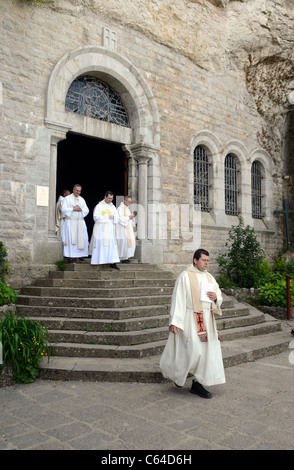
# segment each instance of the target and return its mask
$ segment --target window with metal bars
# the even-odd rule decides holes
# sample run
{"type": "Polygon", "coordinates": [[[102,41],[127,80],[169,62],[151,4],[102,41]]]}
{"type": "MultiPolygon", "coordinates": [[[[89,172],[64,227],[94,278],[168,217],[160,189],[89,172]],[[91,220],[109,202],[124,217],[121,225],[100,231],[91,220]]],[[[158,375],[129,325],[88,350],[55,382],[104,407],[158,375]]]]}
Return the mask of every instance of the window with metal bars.
{"type": "Polygon", "coordinates": [[[237,161],[233,154],[228,154],[225,159],[225,213],[229,215],[238,215],[238,178],[237,161]]]}
{"type": "Polygon", "coordinates": [[[80,76],[71,83],[66,96],[65,105],[66,110],[79,114],[125,127],[130,127],[128,115],[120,97],[111,87],[102,81],[95,77],[89,76],[80,76]]]}
{"type": "Polygon", "coordinates": [[[208,156],[205,150],[202,146],[197,146],[194,151],[194,204],[198,204],[201,205],[201,211],[205,212],[209,212],[209,161],[208,156]]]}
{"type": "Polygon", "coordinates": [[[262,167],[260,163],[256,161],[257,162],[253,162],[251,169],[251,188],[252,194],[251,192],[252,202],[252,218],[262,219],[262,167]]]}

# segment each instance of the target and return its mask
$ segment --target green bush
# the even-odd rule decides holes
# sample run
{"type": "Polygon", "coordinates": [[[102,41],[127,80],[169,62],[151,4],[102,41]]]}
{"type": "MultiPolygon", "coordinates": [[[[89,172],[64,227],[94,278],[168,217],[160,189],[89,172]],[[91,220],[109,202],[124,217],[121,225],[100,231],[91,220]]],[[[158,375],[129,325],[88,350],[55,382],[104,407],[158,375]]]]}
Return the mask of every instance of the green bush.
{"type": "Polygon", "coordinates": [[[6,277],[6,273],[7,275],[9,271],[9,266],[7,258],[7,250],[4,244],[0,240],[0,281],[5,282],[6,277]]]}
{"type": "MultiPolygon", "coordinates": [[[[258,299],[259,304],[263,305],[280,307],[287,308],[286,278],[278,273],[273,273],[269,278],[267,282],[261,287],[258,299]]],[[[294,306],[294,284],[293,280],[290,280],[290,287],[291,305],[294,306]]]]}
{"type": "Polygon", "coordinates": [[[220,282],[220,287],[243,287],[248,288],[260,286],[264,279],[270,271],[270,267],[264,257],[264,253],[257,239],[253,228],[248,225],[244,228],[243,220],[240,216],[238,225],[231,228],[226,246],[228,248],[228,252],[219,256],[217,260],[219,264],[221,273],[220,282]]]}
{"type": "Polygon", "coordinates": [[[34,382],[38,375],[39,371],[39,361],[44,356],[48,356],[48,361],[50,356],[50,345],[44,337],[48,330],[35,320],[25,318],[21,316],[14,318],[10,311],[5,319],[0,321],[0,342],[2,341],[3,364],[12,371],[14,378],[17,383],[27,383],[34,382]]]}
{"type": "Polygon", "coordinates": [[[63,258],[62,260],[59,260],[55,262],[55,264],[57,267],[58,271],[64,271],[65,269],[66,262],[63,258]]]}
{"type": "Polygon", "coordinates": [[[2,306],[11,303],[15,303],[17,299],[17,294],[15,290],[6,284],[6,274],[8,274],[10,270],[7,258],[7,250],[3,243],[0,240],[0,306],[2,306]]]}
{"type": "Polygon", "coordinates": [[[5,282],[0,281],[0,306],[7,305],[5,304],[15,303],[17,299],[17,295],[16,291],[12,288],[8,286],[7,286],[5,282]]]}
{"type": "Polygon", "coordinates": [[[294,277],[294,262],[293,260],[289,260],[287,261],[286,259],[279,256],[277,256],[274,262],[274,264],[273,268],[274,272],[282,274],[286,274],[292,277],[294,277]]]}

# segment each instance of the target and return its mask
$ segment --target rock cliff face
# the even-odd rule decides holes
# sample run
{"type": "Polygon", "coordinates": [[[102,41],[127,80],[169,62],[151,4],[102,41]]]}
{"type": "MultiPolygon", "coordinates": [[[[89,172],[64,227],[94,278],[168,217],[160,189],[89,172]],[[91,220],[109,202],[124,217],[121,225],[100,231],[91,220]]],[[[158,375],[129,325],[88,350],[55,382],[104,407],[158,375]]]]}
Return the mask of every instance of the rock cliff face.
{"type": "Polygon", "coordinates": [[[293,55],[294,21],[293,0],[176,0],[132,0],[132,2],[123,2],[123,7],[118,8],[117,0],[49,0],[45,5],[58,11],[70,10],[73,15],[80,15],[84,9],[92,8],[94,14],[108,17],[145,35],[187,57],[201,68],[214,74],[240,74],[240,80],[247,80],[248,90],[255,98],[258,111],[267,116],[276,111],[277,107],[287,105],[288,84],[294,77],[293,55]]]}
{"type": "Polygon", "coordinates": [[[244,70],[245,66],[250,66],[268,57],[278,56],[284,59],[290,59],[292,55],[293,37],[293,0],[179,0],[175,2],[171,0],[134,0],[124,3],[119,9],[116,0],[45,0],[44,4],[57,10],[70,10],[73,15],[80,15],[85,8],[91,8],[94,14],[104,15],[135,29],[186,56],[203,68],[215,73],[222,73],[226,70],[244,70]]]}
{"type": "Polygon", "coordinates": [[[259,137],[261,145],[277,160],[283,148],[285,137],[285,113],[288,107],[289,84],[294,78],[293,45],[294,31],[294,21],[293,0],[176,0],[134,0],[124,3],[119,9],[116,0],[49,0],[43,4],[57,11],[70,11],[73,16],[81,14],[84,9],[92,8],[93,14],[110,18],[145,35],[185,56],[198,66],[213,75],[223,76],[227,74],[237,76],[241,84],[246,84],[248,92],[254,98],[257,112],[265,118],[265,126],[259,137]]]}

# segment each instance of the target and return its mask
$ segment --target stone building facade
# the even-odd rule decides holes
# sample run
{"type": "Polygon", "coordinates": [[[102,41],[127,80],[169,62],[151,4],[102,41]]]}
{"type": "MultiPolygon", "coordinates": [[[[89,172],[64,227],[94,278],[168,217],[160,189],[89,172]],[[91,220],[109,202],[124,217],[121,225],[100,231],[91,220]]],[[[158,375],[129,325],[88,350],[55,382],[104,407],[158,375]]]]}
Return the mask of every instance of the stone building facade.
{"type": "Polygon", "coordinates": [[[46,273],[54,262],[62,258],[62,242],[55,230],[55,204],[61,189],[79,183],[90,210],[87,223],[91,233],[92,211],[107,190],[113,190],[118,199],[126,192],[133,197],[136,214],[138,244],[136,255],[144,262],[154,262],[177,273],[191,261],[191,255],[199,245],[210,251],[213,271],[217,270],[216,256],[224,251],[229,229],[242,217],[245,223],[254,227],[270,260],[285,246],[283,219],[274,215],[274,210],[282,208],[283,197],[291,201],[292,175],[287,166],[286,136],[287,132],[288,93],[293,71],[289,53],[293,44],[288,28],[292,22],[291,5],[286,2],[182,0],[174,3],[168,0],[123,2],[95,0],[46,0],[40,5],[22,0],[1,1],[1,99],[0,103],[1,139],[0,169],[1,219],[0,239],[7,246],[11,268],[10,283],[18,287],[46,273]],[[83,114],[66,109],[67,92],[76,79],[89,77],[114,91],[128,118],[128,125],[122,125],[95,116],[92,112],[83,114]],[[257,208],[253,196],[253,167],[258,169],[257,208]],[[270,84],[265,81],[269,70],[276,73],[270,84]],[[226,168],[228,155],[234,168],[226,168]],[[198,150],[204,158],[196,163],[198,150]]]}

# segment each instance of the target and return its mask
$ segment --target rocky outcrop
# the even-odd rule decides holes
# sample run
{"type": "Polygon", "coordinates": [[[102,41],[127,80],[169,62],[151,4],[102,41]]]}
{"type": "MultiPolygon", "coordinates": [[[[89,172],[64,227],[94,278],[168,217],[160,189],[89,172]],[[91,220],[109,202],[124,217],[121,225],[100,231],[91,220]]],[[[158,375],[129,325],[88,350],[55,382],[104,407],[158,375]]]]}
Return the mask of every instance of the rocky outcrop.
{"type": "Polygon", "coordinates": [[[52,8],[58,11],[70,11],[72,15],[80,15],[86,9],[91,8],[94,14],[111,18],[146,35],[186,56],[203,68],[212,72],[223,73],[227,70],[233,71],[238,70],[244,72],[244,67],[251,66],[270,57],[278,57],[284,60],[291,60],[293,41],[293,6],[291,0],[186,0],[180,0],[176,2],[169,0],[134,0],[130,2],[124,2],[123,8],[117,8],[117,0],[109,0],[105,2],[101,0],[53,0],[45,1],[42,7],[52,8]]]}

